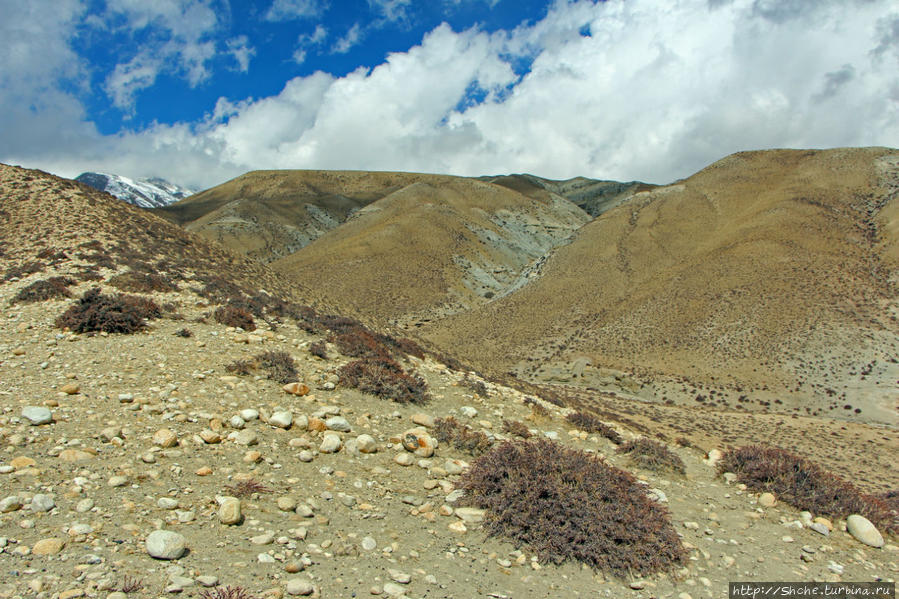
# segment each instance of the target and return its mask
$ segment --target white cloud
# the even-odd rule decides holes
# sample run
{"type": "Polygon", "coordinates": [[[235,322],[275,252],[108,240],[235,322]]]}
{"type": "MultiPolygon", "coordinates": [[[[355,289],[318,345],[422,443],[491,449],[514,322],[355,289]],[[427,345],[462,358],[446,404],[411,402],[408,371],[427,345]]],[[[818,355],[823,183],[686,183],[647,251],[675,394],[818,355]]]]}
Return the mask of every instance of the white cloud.
{"type": "Polygon", "coordinates": [[[368,0],[369,7],[378,13],[388,21],[407,21],[409,17],[407,10],[412,3],[411,0],[368,0]]]}
{"type": "Polygon", "coordinates": [[[325,4],[316,0],[275,0],[265,15],[266,20],[273,21],[279,21],[294,20],[313,17],[319,14],[323,11],[325,4]]]}
{"type": "Polygon", "coordinates": [[[323,25],[318,24],[313,32],[299,35],[297,41],[297,47],[293,54],[293,60],[298,64],[302,64],[306,58],[308,49],[312,47],[319,46],[324,42],[327,37],[328,33],[327,29],[323,25]]]}
{"type": "Polygon", "coordinates": [[[104,86],[116,107],[132,113],[136,94],[141,90],[151,87],[154,83],[162,65],[161,61],[152,58],[145,54],[140,54],[127,63],[117,64],[114,70],[107,78],[104,86]]]}
{"type": "Polygon", "coordinates": [[[256,54],[256,50],[249,44],[249,38],[245,35],[241,35],[227,41],[227,50],[234,58],[238,66],[238,70],[245,73],[249,71],[249,64],[252,57],[256,54]]]}
{"type": "Polygon", "coordinates": [[[361,42],[364,34],[361,25],[357,22],[350,28],[344,36],[337,40],[332,48],[332,53],[342,54],[346,53],[356,45],[361,42]]]}
{"type": "MultiPolygon", "coordinates": [[[[0,92],[0,161],[17,160],[71,175],[92,167],[138,176],[156,173],[187,184],[210,185],[253,168],[330,168],[412,170],[466,174],[529,172],[550,177],[586,176],[666,182],[689,174],[733,151],[777,147],[827,147],[849,145],[896,145],[899,138],[899,11],[892,0],[824,0],[820,2],[757,0],[610,0],[603,2],[557,0],[543,20],[507,32],[453,31],[445,24],[426,35],[419,46],[389,56],[383,64],[339,77],[321,73],[288,81],[281,92],[268,98],[220,100],[205,121],[189,124],[157,125],[143,131],[101,137],[85,119],[77,101],[52,82],[80,62],[67,48],[67,26],[78,19],[77,2],[67,15],[50,15],[45,25],[60,36],[22,36],[24,47],[0,25],[5,53],[38,52],[47,64],[36,69],[37,84],[18,84],[22,107],[14,106],[7,91],[0,92]],[[517,76],[510,64],[530,66],[517,76]],[[46,49],[29,38],[50,40],[46,49]]],[[[15,81],[29,73],[25,67],[11,75],[0,74],[15,81]]]]}

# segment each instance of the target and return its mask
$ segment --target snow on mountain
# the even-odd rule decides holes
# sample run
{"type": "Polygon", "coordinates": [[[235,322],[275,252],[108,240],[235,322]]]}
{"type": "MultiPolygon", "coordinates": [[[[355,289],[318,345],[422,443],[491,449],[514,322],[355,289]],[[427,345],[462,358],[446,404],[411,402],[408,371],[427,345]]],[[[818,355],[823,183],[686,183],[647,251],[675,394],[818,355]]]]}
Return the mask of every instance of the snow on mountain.
{"type": "Polygon", "coordinates": [[[195,191],[169,182],[160,178],[153,178],[131,179],[120,175],[91,172],[85,172],[74,179],[99,190],[104,191],[129,203],[144,208],[153,208],[166,206],[192,195],[195,191]]]}

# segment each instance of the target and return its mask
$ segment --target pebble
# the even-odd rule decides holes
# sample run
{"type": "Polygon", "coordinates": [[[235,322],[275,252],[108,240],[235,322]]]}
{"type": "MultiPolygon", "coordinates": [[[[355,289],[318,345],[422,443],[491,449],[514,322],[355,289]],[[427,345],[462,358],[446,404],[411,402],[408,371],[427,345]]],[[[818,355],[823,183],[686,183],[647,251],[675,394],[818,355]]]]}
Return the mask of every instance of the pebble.
{"type": "Polygon", "coordinates": [[[255,545],[266,545],[270,544],[274,541],[275,535],[273,532],[270,531],[265,533],[251,537],[250,542],[255,545]]]}
{"type": "Polygon", "coordinates": [[[820,534],[825,536],[829,536],[830,530],[824,524],[817,522],[812,522],[807,526],[812,530],[820,534]]]}
{"type": "Polygon", "coordinates": [[[356,446],[359,452],[366,454],[372,454],[378,452],[378,446],[376,440],[371,435],[363,434],[356,438],[356,446]]]}
{"type": "Polygon", "coordinates": [[[240,523],[243,519],[240,499],[233,497],[226,497],[222,499],[218,512],[219,521],[223,524],[228,525],[235,525],[240,523]]]}
{"type": "Polygon", "coordinates": [[[330,430],[341,432],[347,432],[351,431],[351,427],[349,423],[345,418],[338,416],[334,416],[329,418],[325,422],[325,426],[330,430]]]}
{"type": "Polygon", "coordinates": [[[251,409],[244,409],[239,412],[239,416],[245,421],[250,421],[255,420],[259,418],[259,414],[258,410],[250,408],[251,409]]]}
{"type": "Polygon", "coordinates": [[[306,596],[311,595],[314,591],[314,586],[308,579],[296,578],[287,581],[286,590],[287,594],[291,595],[306,596]]]}
{"type": "Polygon", "coordinates": [[[76,383],[69,383],[60,387],[60,391],[68,395],[73,395],[78,393],[81,387],[76,383]]]}
{"type": "Polygon", "coordinates": [[[724,454],[718,449],[713,449],[708,452],[706,461],[704,460],[707,465],[712,466],[716,466],[718,461],[720,461],[724,454]]]}
{"type": "Polygon", "coordinates": [[[308,450],[301,450],[298,455],[298,459],[302,462],[313,462],[314,456],[312,452],[308,450]]]}
{"type": "Polygon", "coordinates": [[[237,434],[235,438],[235,442],[240,445],[246,446],[250,446],[254,445],[258,443],[258,436],[256,432],[250,429],[244,429],[237,434]]]}
{"type": "Polygon", "coordinates": [[[306,385],[302,383],[296,382],[285,384],[282,388],[282,390],[290,394],[298,396],[304,396],[310,392],[310,388],[306,385]]]}
{"type": "Polygon", "coordinates": [[[882,535],[870,521],[861,515],[853,514],[848,517],[846,523],[848,532],[855,538],[862,543],[871,547],[880,548],[884,546],[884,540],[882,535]]]}
{"type": "Polygon", "coordinates": [[[474,407],[468,406],[462,406],[460,409],[460,413],[464,416],[469,418],[473,418],[478,415],[478,411],[474,407]]]}
{"type": "Polygon", "coordinates": [[[95,505],[93,500],[89,498],[86,498],[81,500],[77,503],[75,508],[76,512],[83,513],[90,511],[95,505]]]}
{"type": "Polygon", "coordinates": [[[157,507],[166,510],[171,510],[176,509],[179,505],[179,501],[176,499],[168,497],[160,497],[157,502],[157,507]]]}
{"type": "Polygon", "coordinates": [[[46,538],[36,542],[32,548],[32,554],[37,555],[54,555],[59,553],[65,547],[65,540],[58,538],[46,538]]]}
{"type": "Polygon", "coordinates": [[[402,453],[404,454],[399,454],[394,457],[394,462],[402,466],[411,466],[414,462],[413,456],[407,453],[402,453]]]}
{"type": "Polygon", "coordinates": [[[235,415],[229,421],[229,426],[234,429],[239,430],[244,428],[246,424],[245,420],[239,416],[235,415]]]}
{"type": "Polygon", "coordinates": [[[153,437],[153,444],[163,448],[170,448],[174,446],[179,442],[176,434],[168,428],[163,428],[156,432],[153,437]]]}
{"type": "Polygon", "coordinates": [[[395,596],[404,595],[405,591],[405,588],[393,582],[389,582],[384,584],[383,588],[383,592],[391,596],[395,596]]]}
{"type": "Polygon", "coordinates": [[[211,444],[215,444],[220,443],[222,439],[221,435],[217,432],[210,429],[204,429],[198,434],[204,443],[211,444]]]}
{"type": "Polygon", "coordinates": [[[35,494],[32,499],[30,506],[32,511],[45,512],[52,510],[55,506],[55,501],[52,496],[45,494],[35,494]]]}
{"type": "Polygon", "coordinates": [[[432,416],[422,413],[416,413],[411,416],[412,422],[420,426],[428,428],[435,428],[435,420],[432,416]]]}
{"type": "Polygon", "coordinates": [[[186,552],[186,540],[184,536],[175,532],[163,530],[157,530],[152,532],[147,536],[145,544],[147,553],[152,557],[159,559],[170,560],[179,558],[186,552]]]}
{"type": "Polygon", "coordinates": [[[121,475],[117,475],[109,478],[107,485],[111,487],[122,487],[127,485],[129,481],[127,477],[121,475]]]}
{"type": "Polygon", "coordinates": [[[289,411],[276,411],[269,417],[269,424],[278,428],[289,429],[293,423],[293,414],[289,411]]]}
{"type": "Polygon", "coordinates": [[[467,524],[474,524],[483,522],[487,510],[469,507],[460,507],[455,509],[455,515],[461,519],[467,524]]]}
{"type": "Polygon", "coordinates": [[[277,498],[277,505],[280,510],[288,512],[294,512],[296,509],[298,504],[296,499],[292,497],[286,496],[277,498]]]}
{"type": "Polygon", "coordinates": [[[767,492],[761,494],[758,499],[758,504],[764,507],[769,508],[774,507],[777,501],[775,496],[771,492],[767,492]]]}
{"type": "Polygon", "coordinates": [[[411,580],[411,575],[405,572],[395,569],[388,569],[388,574],[392,580],[401,584],[408,584],[411,580]]]}
{"type": "Polygon", "coordinates": [[[28,420],[34,426],[51,423],[53,420],[52,412],[48,408],[37,406],[26,406],[21,413],[22,417],[28,420]]]}
{"type": "Polygon", "coordinates": [[[93,458],[95,455],[84,450],[76,449],[65,449],[58,454],[58,459],[65,462],[72,462],[88,460],[93,458]]]}
{"type": "Polygon", "coordinates": [[[362,548],[367,551],[372,551],[378,546],[374,538],[370,536],[363,537],[361,544],[362,548]]]}
{"type": "Polygon", "coordinates": [[[343,444],[340,436],[334,433],[329,433],[324,435],[323,440],[319,448],[319,452],[329,454],[338,452],[341,448],[343,444]]]}
{"type": "MultiPolygon", "coordinates": [[[[200,585],[204,587],[213,587],[218,584],[218,580],[217,576],[211,575],[201,575],[196,578],[196,582],[200,585]]],[[[106,598],[109,599],[109,597],[106,598]]]]}
{"type": "Polygon", "coordinates": [[[15,511],[20,510],[23,506],[22,500],[17,496],[8,496],[0,501],[0,513],[7,513],[15,511]]]}

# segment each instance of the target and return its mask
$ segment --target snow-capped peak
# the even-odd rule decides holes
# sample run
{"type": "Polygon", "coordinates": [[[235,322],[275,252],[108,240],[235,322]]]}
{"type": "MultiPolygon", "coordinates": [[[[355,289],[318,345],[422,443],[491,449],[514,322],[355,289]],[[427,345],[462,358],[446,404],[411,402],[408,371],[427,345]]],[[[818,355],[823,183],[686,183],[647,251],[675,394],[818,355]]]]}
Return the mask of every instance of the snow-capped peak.
{"type": "Polygon", "coordinates": [[[120,175],[92,172],[85,172],[74,179],[99,190],[104,191],[129,203],[144,208],[153,208],[166,206],[192,195],[195,191],[169,182],[160,178],[152,178],[132,179],[120,175]]]}

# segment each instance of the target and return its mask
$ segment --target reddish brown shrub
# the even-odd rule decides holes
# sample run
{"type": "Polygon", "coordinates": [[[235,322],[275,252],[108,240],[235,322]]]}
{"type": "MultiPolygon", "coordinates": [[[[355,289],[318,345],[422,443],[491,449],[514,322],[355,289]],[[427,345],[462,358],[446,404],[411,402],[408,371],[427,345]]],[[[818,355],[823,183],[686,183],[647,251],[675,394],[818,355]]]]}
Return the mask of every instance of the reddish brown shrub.
{"type": "Polygon", "coordinates": [[[251,313],[245,309],[229,305],[225,305],[216,309],[213,315],[215,321],[228,326],[241,328],[246,331],[254,331],[256,328],[255,322],[251,313]]]}
{"type": "Polygon", "coordinates": [[[502,432],[525,439],[529,439],[532,435],[528,427],[523,423],[519,421],[503,420],[502,432]]]}
{"type": "Polygon", "coordinates": [[[360,326],[361,327],[353,327],[343,332],[338,333],[332,336],[332,342],[336,345],[338,350],[345,356],[363,358],[376,358],[389,359],[391,356],[389,348],[370,331],[360,326]]]}
{"type": "Polygon", "coordinates": [[[281,351],[267,351],[256,356],[256,361],[268,372],[268,378],[282,384],[286,384],[292,382],[296,382],[299,378],[294,359],[287,352],[281,351]]]}
{"type": "Polygon", "coordinates": [[[271,493],[273,490],[257,480],[251,478],[246,480],[242,480],[232,485],[226,485],[225,490],[227,495],[240,498],[252,496],[254,494],[271,493]]]}
{"type": "Polygon", "coordinates": [[[618,432],[612,427],[604,423],[593,415],[578,411],[570,413],[566,416],[566,420],[575,427],[588,433],[598,433],[603,437],[608,439],[617,445],[621,444],[623,440],[618,432]]]}
{"type": "Polygon", "coordinates": [[[618,576],[646,575],[685,563],[687,554],[669,520],[667,509],[647,497],[646,489],[630,474],[607,464],[599,457],[543,439],[535,441],[504,442],[475,460],[470,470],[462,476],[461,485],[474,505],[488,511],[486,526],[490,535],[506,537],[526,545],[544,562],[558,563],[573,560],[618,576]]]}
{"type": "Polygon", "coordinates": [[[102,295],[99,288],[92,288],[84,293],[82,297],[57,318],[56,323],[57,328],[67,328],[77,333],[94,332],[121,333],[133,333],[146,327],[144,319],[152,319],[161,317],[161,311],[158,305],[148,299],[137,296],[120,295],[112,296],[102,295]]]}
{"type": "Polygon", "coordinates": [[[327,344],[323,341],[318,341],[310,344],[309,349],[310,354],[328,360],[327,348],[327,344]]]}
{"type": "Polygon", "coordinates": [[[435,419],[435,438],[442,444],[449,444],[458,449],[474,456],[479,456],[488,450],[493,445],[493,441],[485,434],[457,421],[453,416],[435,419]]]}
{"type": "Polygon", "coordinates": [[[416,375],[406,373],[398,363],[388,358],[364,358],[349,363],[340,368],[338,372],[342,384],[379,397],[402,403],[422,404],[430,400],[427,384],[422,378],[416,375]]]}
{"type": "Polygon", "coordinates": [[[109,278],[109,284],[122,291],[137,293],[166,292],[171,292],[178,291],[178,285],[165,277],[156,274],[133,271],[129,271],[109,278]]]}
{"type": "Polygon", "coordinates": [[[55,299],[63,299],[73,297],[67,287],[76,284],[75,280],[69,277],[60,276],[50,277],[51,278],[36,281],[23,288],[12,298],[11,303],[31,303],[55,299]]]}
{"type": "Polygon", "coordinates": [[[756,492],[770,491],[785,502],[799,509],[833,517],[843,517],[853,514],[861,514],[883,530],[899,533],[899,520],[884,499],[861,493],[854,485],[827,471],[814,462],[779,448],[754,445],[730,450],[725,453],[718,465],[719,472],[733,472],[738,476],[737,480],[756,492]]]}
{"type": "Polygon", "coordinates": [[[207,589],[202,590],[199,595],[200,599],[258,599],[258,596],[244,587],[239,586],[229,586],[223,587],[217,587],[211,590],[207,589]]]}
{"type": "Polygon", "coordinates": [[[631,462],[639,467],[656,472],[671,472],[684,475],[686,471],[685,465],[679,456],[674,453],[663,444],[657,441],[643,437],[628,441],[618,447],[617,452],[628,455],[631,462]]]}

